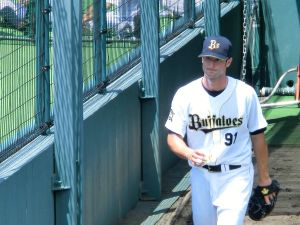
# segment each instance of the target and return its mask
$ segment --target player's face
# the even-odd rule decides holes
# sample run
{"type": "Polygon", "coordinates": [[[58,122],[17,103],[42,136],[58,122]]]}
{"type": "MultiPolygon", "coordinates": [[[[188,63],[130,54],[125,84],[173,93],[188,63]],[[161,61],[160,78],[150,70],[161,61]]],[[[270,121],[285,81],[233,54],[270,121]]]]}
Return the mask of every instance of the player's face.
{"type": "Polygon", "coordinates": [[[212,57],[202,57],[202,65],[205,76],[207,76],[207,78],[214,80],[226,75],[226,71],[227,67],[229,67],[231,63],[231,58],[224,60],[212,57]]]}

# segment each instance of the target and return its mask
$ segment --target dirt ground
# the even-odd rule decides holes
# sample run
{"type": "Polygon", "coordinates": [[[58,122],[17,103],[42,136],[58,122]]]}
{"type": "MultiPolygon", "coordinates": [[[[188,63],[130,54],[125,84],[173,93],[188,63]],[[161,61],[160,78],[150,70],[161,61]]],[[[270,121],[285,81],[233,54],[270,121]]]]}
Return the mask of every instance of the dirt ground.
{"type": "MultiPolygon", "coordinates": [[[[270,174],[273,179],[277,179],[281,185],[281,189],[276,206],[270,215],[258,222],[252,220],[247,216],[246,216],[244,225],[300,225],[300,169],[299,165],[300,153],[300,147],[281,146],[269,148],[270,154],[270,174]]],[[[191,207],[190,194],[188,191],[186,195],[181,197],[164,216],[155,225],[193,225],[191,207]]]]}
{"type": "MultiPolygon", "coordinates": [[[[155,224],[157,225],[194,225],[192,221],[191,203],[189,199],[184,200],[183,198],[176,203],[174,205],[170,211],[170,213],[164,215],[164,217],[155,224]],[[182,205],[182,201],[187,201],[187,202],[184,207],[180,206],[181,203],[182,205]],[[178,207],[182,207],[181,211],[179,213],[178,208],[178,207]]],[[[251,220],[247,215],[245,219],[244,225],[300,225],[300,216],[298,215],[271,215],[267,217],[260,221],[255,221],[251,220]]]]}
{"type": "Polygon", "coordinates": [[[300,225],[300,217],[295,215],[292,215],[288,216],[271,216],[267,217],[263,220],[258,222],[256,221],[251,220],[249,217],[247,217],[244,224],[247,225],[300,225]]]}

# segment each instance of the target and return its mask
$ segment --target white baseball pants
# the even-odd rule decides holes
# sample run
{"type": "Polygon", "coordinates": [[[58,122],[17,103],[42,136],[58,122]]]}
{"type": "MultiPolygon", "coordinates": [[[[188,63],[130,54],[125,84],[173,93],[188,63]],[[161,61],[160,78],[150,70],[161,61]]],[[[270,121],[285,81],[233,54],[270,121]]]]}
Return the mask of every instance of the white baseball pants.
{"type": "Polygon", "coordinates": [[[251,164],[240,168],[221,172],[210,172],[206,169],[202,168],[194,167],[191,170],[192,200],[192,209],[194,225],[243,225],[249,199],[252,191],[254,172],[253,165],[251,164]]]}

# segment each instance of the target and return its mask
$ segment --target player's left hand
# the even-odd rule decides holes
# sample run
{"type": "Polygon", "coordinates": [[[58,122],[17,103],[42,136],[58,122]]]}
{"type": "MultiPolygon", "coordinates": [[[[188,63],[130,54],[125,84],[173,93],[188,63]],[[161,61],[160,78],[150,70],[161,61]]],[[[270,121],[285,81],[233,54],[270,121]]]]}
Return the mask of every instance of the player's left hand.
{"type": "MultiPolygon", "coordinates": [[[[273,202],[274,198],[278,197],[276,196],[278,195],[274,192],[270,193],[269,195],[265,195],[264,198],[266,204],[269,205],[273,202]]],[[[267,178],[269,179],[265,179],[267,180],[263,182],[264,181],[259,182],[259,186],[263,187],[266,186],[270,186],[272,184],[272,180],[271,178],[267,178]]]]}
{"type": "Polygon", "coordinates": [[[266,196],[264,196],[264,199],[267,205],[270,205],[274,198],[275,198],[276,194],[274,193],[272,193],[266,196]]]}
{"type": "Polygon", "coordinates": [[[280,190],[280,185],[278,181],[276,180],[272,180],[270,184],[266,186],[262,186],[258,185],[254,190],[253,194],[250,198],[248,208],[248,214],[251,219],[256,220],[260,220],[269,214],[273,209],[274,208],[277,201],[277,197],[280,190]]]}
{"type": "MultiPolygon", "coordinates": [[[[272,201],[275,196],[275,193],[270,193],[269,195],[265,195],[264,198],[266,204],[269,205],[272,201]]],[[[272,181],[271,178],[269,178],[263,181],[260,181],[258,185],[261,187],[267,186],[271,185],[272,181]]]]}

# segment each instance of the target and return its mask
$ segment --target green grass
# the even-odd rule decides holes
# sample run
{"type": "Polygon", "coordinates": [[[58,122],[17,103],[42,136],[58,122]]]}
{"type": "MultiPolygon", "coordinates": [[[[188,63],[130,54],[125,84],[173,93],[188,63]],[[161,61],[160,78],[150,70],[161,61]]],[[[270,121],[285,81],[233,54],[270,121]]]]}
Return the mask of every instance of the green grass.
{"type": "MultiPolygon", "coordinates": [[[[37,93],[36,54],[36,47],[34,43],[29,41],[30,39],[21,32],[14,29],[4,27],[0,27],[0,53],[0,121],[1,125],[0,134],[0,144],[14,137],[22,137],[25,133],[19,133],[29,126],[33,126],[36,117],[39,112],[37,112],[37,97],[44,93],[37,93]],[[5,39],[2,37],[10,37],[5,39]]],[[[132,51],[141,44],[138,42],[125,41],[112,42],[107,44],[106,55],[107,68],[113,67],[120,64],[120,60],[130,60],[132,51]]],[[[93,57],[93,40],[83,42],[82,52],[83,54],[83,77],[84,85],[97,85],[92,82],[94,80],[93,57]]],[[[53,71],[51,67],[50,74],[50,109],[53,105],[53,71]]],[[[172,24],[173,18],[165,17],[161,19],[161,30],[172,24]]],[[[50,64],[52,67],[53,61],[53,49],[50,47],[50,64]]],[[[83,8],[87,7],[93,0],[83,1],[83,8]]]]}
{"type": "MultiPolygon", "coordinates": [[[[0,143],[14,136],[20,130],[33,123],[36,113],[37,90],[36,89],[37,75],[35,70],[36,58],[36,48],[34,44],[22,41],[2,40],[0,42],[0,89],[0,121],[1,125],[0,134],[0,143]]],[[[118,60],[122,55],[126,54],[134,48],[136,47],[136,44],[127,43],[113,43],[107,45],[107,66],[110,66],[118,60]]],[[[88,84],[93,78],[93,49],[92,42],[83,43],[83,75],[84,85],[88,84]]],[[[51,84],[51,108],[53,104],[53,71],[51,70],[50,82],[51,84]]],[[[51,62],[54,58],[50,55],[51,62]]],[[[52,49],[50,49],[50,53],[52,54],[52,49]]]]}
{"type": "Polygon", "coordinates": [[[22,37],[24,36],[23,32],[19,31],[15,29],[5,27],[1,27],[0,25],[0,36],[3,37],[22,37]]]}
{"type": "Polygon", "coordinates": [[[8,45],[7,42],[2,40],[0,44],[1,55],[0,60],[0,90],[1,88],[0,97],[0,122],[1,126],[0,133],[1,142],[5,140],[15,133],[19,129],[25,126],[30,122],[32,117],[34,117],[34,111],[35,81],[35,47],[32,45],[23,45],[23,43],[16,42],[12,45],[8,45]]]}

